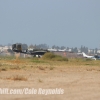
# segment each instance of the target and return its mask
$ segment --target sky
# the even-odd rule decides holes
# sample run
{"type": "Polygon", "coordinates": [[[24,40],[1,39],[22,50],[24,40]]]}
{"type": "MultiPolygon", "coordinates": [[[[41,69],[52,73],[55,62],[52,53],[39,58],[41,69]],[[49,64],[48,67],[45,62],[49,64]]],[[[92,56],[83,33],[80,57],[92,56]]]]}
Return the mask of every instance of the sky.
{"type": "Polygon", "coordinates": [[[73,47],[81,47],[81,45],[85,46],[89,48],[100,48],[100,0],[0,0],[0,44],[4,45],[10,43],[25,43],[29,45],[32,44],[46,44],[50,47],[54,45],[58,46],[73,47]]]}

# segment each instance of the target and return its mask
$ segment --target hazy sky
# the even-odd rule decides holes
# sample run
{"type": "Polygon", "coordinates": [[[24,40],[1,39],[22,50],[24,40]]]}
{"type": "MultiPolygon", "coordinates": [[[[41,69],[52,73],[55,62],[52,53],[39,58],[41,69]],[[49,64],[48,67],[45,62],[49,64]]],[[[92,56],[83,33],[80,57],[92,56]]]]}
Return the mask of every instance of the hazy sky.
{"type": "Polygon", "coordinates": [[[81,45],[86,46],[90,48],[100,48],[100,0],[0,0],[0,44],[16,43],[16,42],[20,43],[33,44],[47,44],[50,46],[55,45],[60,46],[77,47],[81,47],[81,45]]]}

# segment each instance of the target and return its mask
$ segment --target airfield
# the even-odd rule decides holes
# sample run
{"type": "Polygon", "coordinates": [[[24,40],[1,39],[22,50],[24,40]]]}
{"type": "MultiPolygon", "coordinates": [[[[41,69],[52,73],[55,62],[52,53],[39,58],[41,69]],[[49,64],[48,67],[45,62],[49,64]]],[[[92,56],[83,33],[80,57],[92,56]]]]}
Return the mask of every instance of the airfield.
{"type": "Polygon", "coordinates": [[[59,88],[64,90],[64,93],[62,94],[47,94],[49,95],[41,94],[0,94],[0,100],[44,100],[88,100],[100,100],[100,61],[98,60],[95,61],[95,60],[80,58],[68,58],[68,59],[63,61],[63,60],[50,59],[36,58],[31,58],[25,57],[27,58],[21,58],[17,56],[15,57],[11,57],[7,56],[5,57],[0,57],[0,88],[19,89],[27,88],[31,89],[34,88],[38,90],[39,88],[46,89],[54,89],[59,88]]]}

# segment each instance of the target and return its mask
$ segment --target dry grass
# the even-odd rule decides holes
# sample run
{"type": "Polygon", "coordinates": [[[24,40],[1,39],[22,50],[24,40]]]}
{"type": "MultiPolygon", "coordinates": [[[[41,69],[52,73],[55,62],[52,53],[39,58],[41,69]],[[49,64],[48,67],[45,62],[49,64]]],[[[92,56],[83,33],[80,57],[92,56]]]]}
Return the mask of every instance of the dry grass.
{"type": "Polygon", "coordinates": [[[79,59],[76,58],[68,59],[68,61],[58,61],[48,60],[40,58],[19,58],[17,55],[16,59],[12,58],[13,59],[9,58],[6,59],[2,58],[1,57],[0,64],[0,70],[2,71],[6,71],[10,69],[11,70],[16,70],[29,69],[34,70],[36,68],[40,70],[48,70],[46,69],[52,70],[57,67],[54,66],[60,67],[61,66],[71,66],[69,67],[73,66],[71,67],[76,66],[81,66],[79,67],[84,66],[88,66],[86,67],[91,66],[100,66],[100,61],[98,60],[94,61],[96,60],[79,59]]]}
{"type": "Polygon", "coordinates": [[[53,70],[55,68],[52,66],[50,66],[50,70],[53,70]]]}
{"type": "Polygon", "coordinates": [[[2,64],[0,62],[0,67],[2,67],[2,64]]]}
{"type": "Polygon", "coordinates": [[[41,66],[39,66],[37,67],[41,70],[45,70],[45,68],[41,66]]]}
{"type": "Polygon", "coordinates": [[[9,68],[12,70],[20,70],[21,68],[20,67],[15,65],[15,66],[9,68]]]}
{"type": "Polygon", "coordinates": [[[1,68],[0,71],[7,71],[7,68],[1,68]]]}
{"type": "Polygon", "coordinates": [[[15,76],[5,78],[9,80],[20,81],[27,81],[27,78],[23,76],[19,75],[15,75],[15,76]]]}
{"type": "Polygon", "coordinates": [[[38,82],[42,83],[43,82],[40,78],[38,81],[38,82]]]}

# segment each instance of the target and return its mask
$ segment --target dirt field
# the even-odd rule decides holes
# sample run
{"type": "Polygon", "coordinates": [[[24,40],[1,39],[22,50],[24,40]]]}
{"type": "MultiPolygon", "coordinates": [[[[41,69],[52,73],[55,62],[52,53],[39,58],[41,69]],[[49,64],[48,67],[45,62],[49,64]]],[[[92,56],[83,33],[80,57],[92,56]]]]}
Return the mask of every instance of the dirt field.
{"type": "Polygon", "coordinates": [[[78,62],[80,64],[72,64],[68,62],[51,62],[47,63],[43,62],[32,62],[24,60],[20,61],[11,60],[7,60],[1,59],[0,62],[0,69],[1,67],[0,74],[0,87],[1,89],[5,88],[12,89],[22,89],[26,88],[30,89],[34,88],[34,89],[38,90],[41,88],[45,90],[48,89],[63,89],[65,93],[61,94],[47,94],[49,95],[41,94],[37,94],[39,93],[33,94],[0,94],[0,100],[57,100],[55,99],[60,100],[100,100],[100,69],[99,64],[97,65],[91,65],[91,60],[87,65],[87,61],[85,64],[81,64],[78,62]]]}

